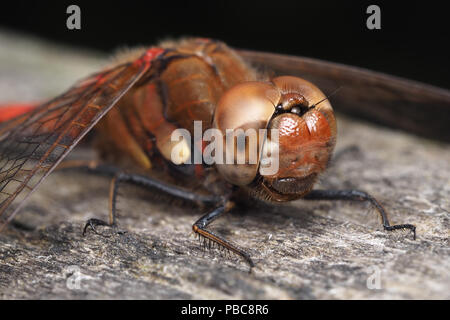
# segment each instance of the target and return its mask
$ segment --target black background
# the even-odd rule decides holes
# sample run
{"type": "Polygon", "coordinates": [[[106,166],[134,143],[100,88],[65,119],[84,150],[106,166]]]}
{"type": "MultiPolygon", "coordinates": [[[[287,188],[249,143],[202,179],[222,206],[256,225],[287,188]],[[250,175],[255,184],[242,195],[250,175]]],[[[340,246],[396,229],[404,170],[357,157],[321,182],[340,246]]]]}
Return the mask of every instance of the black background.
{"type": "Polygon", "coordinates": [[[263,1],[172,1],[168,0],[126,1],[30,1],[16,0],[2,3],[0,9],[0,28],[26,32],[55,41],[77,46],[90,47],[110,52],[119,46],[150,45],[167,37],[178,37],[187,35],[218,38],[235,47],[307,56],[364,67],[448,88],[450,87],[450,79],[448,58],[450,54],[448,47],[450,29],[447,20],[449,13],[438,1],[329,1],[307,0],[287,1],[283,0],[263,1]],[[66,28],[66,9],[72,3],[81,7],[81,30],[71,31],[66,28]],[[375,3],[381,7],[381,30],[370,30],[366,29],[367,6],[375,3]]]}

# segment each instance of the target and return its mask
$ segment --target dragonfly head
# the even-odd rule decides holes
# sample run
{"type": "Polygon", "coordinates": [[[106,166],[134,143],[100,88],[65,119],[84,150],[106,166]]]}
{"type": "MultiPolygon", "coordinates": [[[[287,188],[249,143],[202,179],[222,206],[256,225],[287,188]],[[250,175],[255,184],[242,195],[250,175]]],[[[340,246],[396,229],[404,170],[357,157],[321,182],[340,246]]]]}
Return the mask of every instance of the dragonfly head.
{"type": "Polygon", "coordinates": [[[300,198],[311,190],[319,175],[325,170],[330,159],[336,142],[336,123],[332,107],[323,92],[310,82],[300,78],[289,76],[273,78],[270,82],[246,82],[229,89],[219,101],[214,118],[214,127],[220,130],[225,138],[227,133],[233,132],[235,137],[230,143],[224,142],[224,153],[232,156],[228,158],[234,161],[216,165],[219,172],[230,183],[243,187],[256,197],[272,201],[287,201],[300,198]],[[236,160],[240,157],[246,161],[240,163],[236,160]],[[257,138],[251,138],[252,130],[257,138]],[[243,141],[243,145],[238,144],[243,141]]]}

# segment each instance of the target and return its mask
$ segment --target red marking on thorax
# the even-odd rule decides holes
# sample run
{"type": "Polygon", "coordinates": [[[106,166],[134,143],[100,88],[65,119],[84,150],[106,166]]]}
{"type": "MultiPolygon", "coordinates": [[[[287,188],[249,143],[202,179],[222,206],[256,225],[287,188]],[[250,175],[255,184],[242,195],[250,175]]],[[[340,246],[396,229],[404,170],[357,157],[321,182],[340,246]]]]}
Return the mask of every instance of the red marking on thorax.
{"type": "Polygon", "coordinates": [[[160,55],[165,51],[165,49],[159,48],[151,48],[147,50],[141,58],[135,61],[135,63],[139,65],[143,63],[147,63],[147,64],[156,58],[160,55]]]}

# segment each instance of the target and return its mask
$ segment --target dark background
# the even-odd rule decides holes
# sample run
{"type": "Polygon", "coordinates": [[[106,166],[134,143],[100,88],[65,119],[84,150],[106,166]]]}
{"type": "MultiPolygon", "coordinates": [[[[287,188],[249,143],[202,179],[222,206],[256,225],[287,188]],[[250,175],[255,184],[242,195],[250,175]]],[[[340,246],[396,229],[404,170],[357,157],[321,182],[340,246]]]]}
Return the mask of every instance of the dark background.
{"type": "Polygon", "coordinates": [[[160,39],[187,35],[218,38],[236,47],[306,56],[360,66],[444,87],[450,88],[449,59],[450,53],[448,46],[449,39],[448,12],[439,2],[427,1],[315,1],[308,0],[286,1],[282,0],[266,1],[221,1],[217,0],[203,1],[113,1],[42,1],[36,2],[16,0],[0,5],[0,28],[26,32],[55,41],[77,46],[90,47],[110,52],[119,46],[128,45],[154,44],[160,39]],[[367,30],[366,25],[366,7],[372,3],[381,7],[381,30],[367,30]],[[81,30],[71,31],[66,28],[66,9],[72,3],[81,7],[81,30]]]}

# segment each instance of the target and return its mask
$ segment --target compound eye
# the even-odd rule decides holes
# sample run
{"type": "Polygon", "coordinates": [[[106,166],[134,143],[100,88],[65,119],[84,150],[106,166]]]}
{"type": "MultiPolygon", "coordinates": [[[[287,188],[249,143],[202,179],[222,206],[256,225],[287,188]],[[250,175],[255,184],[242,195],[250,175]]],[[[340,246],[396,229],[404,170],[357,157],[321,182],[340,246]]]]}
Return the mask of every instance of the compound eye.
{"type": "Polygon", "coordinates": [[[266,129],[271,118],[280,100],[280,93],[277,87],[271,83],[261,82],[246,82],[235,86],[231,88],[223,95],[219,101],[215,111],[213,127],[221,132],[224,139],[223,143],[224,147],[224,159],[228,159],[227,156],[232,154],[233,163],[216,164],[216,167],[223,177],[230,183],[243,186],[252,182],[256,176],[259,166],[260,154],[264,141],[264,137],[259,137],[260,129],[266,129]],[[250,141],[255,141],[255,143],[246,143],[244,148],[239,148],[239,136],[236,137],[236,143],[228,144],[226,139],[229,131],[233,134],[238,134],[240,130],[250,137],[253,133],[256,138],[250,141]],[[244,163],[237,161],[238,157],[245,159],[244,163]],[[256,159],[256,161],[246,161],[251,159],[256,159]]]}
{"type": "Polygon", "coordinates": [[[274,112],[274,106],[279,104],[280,94],[277,88],[273,84],[262,82],[246,82],[237,85],[229,89],[221,98],[218,103],[214,116],[215,127],[224,132],[228,129],[246,128],[261,129],[266,128],[269,120],[274,112]]]}

